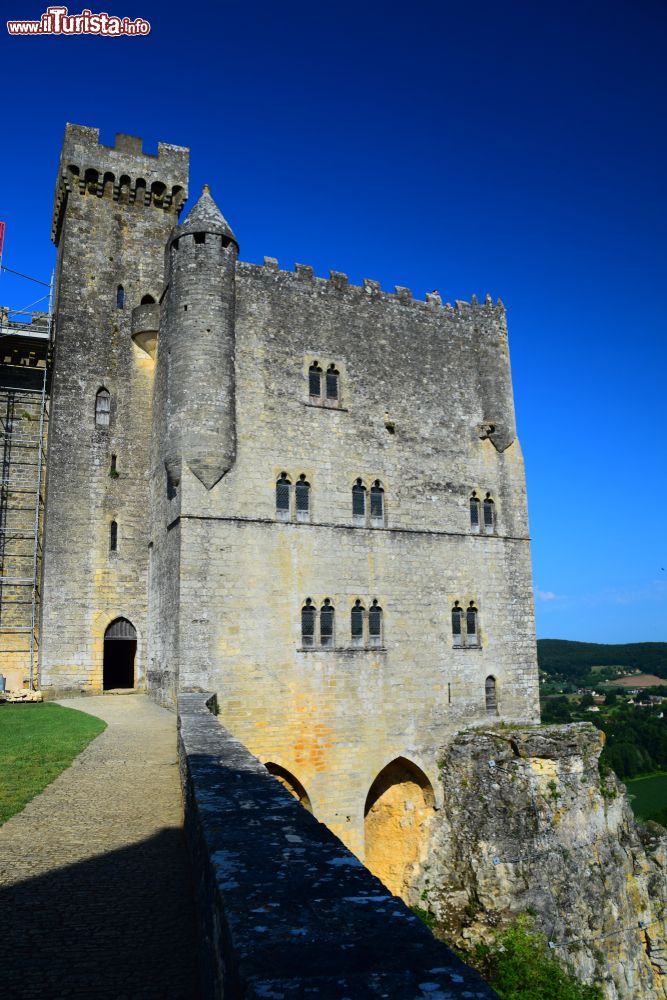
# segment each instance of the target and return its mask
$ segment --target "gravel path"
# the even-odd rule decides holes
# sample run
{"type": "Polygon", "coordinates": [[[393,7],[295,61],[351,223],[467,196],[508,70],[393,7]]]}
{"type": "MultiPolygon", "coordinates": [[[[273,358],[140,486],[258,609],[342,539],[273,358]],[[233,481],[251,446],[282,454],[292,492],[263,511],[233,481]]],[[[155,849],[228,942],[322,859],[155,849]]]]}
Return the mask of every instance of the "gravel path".
{"type": "Polygon", "coordinates": [[[73,997],[115,1000],[154,998],[197,1000],[196,941],[189,868],[182,837],[182,807],[176,748],[176,717],[141,695],[96,697],[60,702],[104,719],[109,727],[76,758],[73,764],[23,810],[0,827],[0,997],[48,1000],[73,997]]]}

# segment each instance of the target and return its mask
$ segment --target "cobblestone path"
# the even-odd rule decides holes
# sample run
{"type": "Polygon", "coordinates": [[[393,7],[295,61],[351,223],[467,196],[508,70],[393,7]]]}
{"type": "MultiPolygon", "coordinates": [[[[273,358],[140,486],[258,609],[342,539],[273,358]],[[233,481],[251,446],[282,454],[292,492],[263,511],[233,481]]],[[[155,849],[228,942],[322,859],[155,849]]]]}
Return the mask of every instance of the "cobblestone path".
{"type": "Polygon", "coordinates": [[[103,718],[109,725],[50,786],[0,828],[0,998],[54,1000],[71,997],[112,1000],[183,1000],[198,997],[194,917],[188,863],[181,832],[182,812],[176,748],[176,717],[141,695],[97,697],[60,702],[103,718]]]}

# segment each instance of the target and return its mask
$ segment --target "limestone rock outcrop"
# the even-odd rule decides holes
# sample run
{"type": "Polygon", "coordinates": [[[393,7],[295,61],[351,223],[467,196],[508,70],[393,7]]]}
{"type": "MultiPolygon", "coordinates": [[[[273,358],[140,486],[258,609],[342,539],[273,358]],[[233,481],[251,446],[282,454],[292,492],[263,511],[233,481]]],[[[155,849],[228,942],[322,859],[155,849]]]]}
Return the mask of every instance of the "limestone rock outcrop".
{"type": "Polygon", "coordinates": [[[446,940],[464,947],[483,941],[522,912],[534,914],[537,927],[583,981],[599,983],[610,1000],[662,1000],[667,997],[667,833],[655,824],[637,825],[622,784],[612,773],[601,777],[598,765],[603,736],[589,723],[537,728],[503,728],[462,732],[444,750],[440,764],[444,796],[441,812],[434,818],[429,856],[415,880],[411,902],[432,911],[446,940]]]}

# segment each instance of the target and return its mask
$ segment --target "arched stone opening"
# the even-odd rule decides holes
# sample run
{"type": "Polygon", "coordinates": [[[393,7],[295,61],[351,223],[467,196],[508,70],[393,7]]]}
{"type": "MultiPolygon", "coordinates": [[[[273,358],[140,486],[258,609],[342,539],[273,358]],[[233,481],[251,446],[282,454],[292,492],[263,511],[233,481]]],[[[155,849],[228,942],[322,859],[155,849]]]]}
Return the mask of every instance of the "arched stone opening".
{"type": "Polygon", "coordinates": [[[365,863],[371,872],[376,875],[391,892],[407,900],[418,873],[419,866],[426,860],[431,823],[435,804],[434,792],[429,779],[414,763],[400,756],[385,766],[375,779],[367,795],[364,813],[365,863]]]}
{"type": "Polygon", "coordinates": [[[273,775],[308,812],[313,813],[312,805],[310,799],[306,790],[296,777],[283,767],[272,762],[266,762],[265,766],[269,773],[273,775]]]}
{"type": "Polygon", "coordinates": [[[135,688],[135,659],[137,643],[136,630],[130,621],[124,618],[117,618],[107,627],[104,638],[103,673],[103,689],[108,690],[122,688],[135,688]]]}

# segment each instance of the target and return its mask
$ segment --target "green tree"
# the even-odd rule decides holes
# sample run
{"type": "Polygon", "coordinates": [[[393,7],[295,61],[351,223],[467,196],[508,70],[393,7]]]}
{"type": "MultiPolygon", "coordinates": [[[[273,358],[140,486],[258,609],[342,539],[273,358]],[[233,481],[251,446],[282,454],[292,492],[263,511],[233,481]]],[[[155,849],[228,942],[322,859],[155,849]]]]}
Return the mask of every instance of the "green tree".
{"type": "Polygon", "coordinates": [[[499,934],[492,946],[478,946],[475,955],[477,965],[502,1000],[604,1000],[601,987],[581,983],[556,955],[551,952],[543,935],[535,931],[533,919],[527,915],[521,915],[515,924],[499,934]]]}
{"type": "Polygon", "coordinates": [[[590,674],[591,668],[597,666],[622,667],[627,670],[635,669],[667,679],[667,643],[661,642],[625,644],[604,644],[586,643],[564,640],[540,639],[537,643],[539,667],[548,674],[576,679],[581,687],[590,674]]]}
{"type": "Polygon", "coordinates": [[[546,723],[567,723],[571,721],[571,714],[568,699],[564,696],[557,696],[559,697],[550,698],[545,701],[542,707],[542,721],[546,723]]]}

